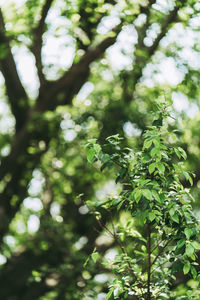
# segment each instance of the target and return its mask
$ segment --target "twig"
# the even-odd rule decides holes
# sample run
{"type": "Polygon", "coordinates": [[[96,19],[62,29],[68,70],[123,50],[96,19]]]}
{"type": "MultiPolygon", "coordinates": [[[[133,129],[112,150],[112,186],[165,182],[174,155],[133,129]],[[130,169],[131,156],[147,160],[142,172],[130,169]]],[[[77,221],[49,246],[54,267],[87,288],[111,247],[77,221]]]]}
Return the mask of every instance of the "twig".
{"type": "Polygon", "coordinates": [[[147,300],[150,300],[151,298],[151,289],[150,291],[151,287],[151,228],[149,224],[147,224],[147,251],[148,255],[147,270],[148,277],[147,282],[147,300]]]}
{"type": "Polygon", "coordinates": [[[165,245],[163,246],[165,247],[162,247],[155,258],[152,263],[152,265],[155,264],[155,263],[164,250],[168,245],[171,241],[170,238],[165,245]]]}

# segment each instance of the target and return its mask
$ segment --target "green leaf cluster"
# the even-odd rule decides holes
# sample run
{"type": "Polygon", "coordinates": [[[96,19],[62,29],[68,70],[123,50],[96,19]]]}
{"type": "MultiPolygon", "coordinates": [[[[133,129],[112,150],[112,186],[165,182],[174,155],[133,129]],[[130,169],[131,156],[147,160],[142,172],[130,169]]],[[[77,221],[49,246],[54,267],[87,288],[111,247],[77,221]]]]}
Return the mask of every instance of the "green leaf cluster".
{"type": "Polygon", "coordinates": [[[121,184],[122,188],[115,201],[107,201],[104,208],[113,213],[120,212],[128,213],[132,222],[118,226],[112,230],[108,230],[120,248],[119,254],[115,257],[112,268],[116,278],[111,286],[106,299],[126,299],[130,294],[143,299],[159,299],[163,295],[163,299],[169,299],[171,294],[170,289],[170,283],[176,279],[176,273],[180,271],[189,275],[198,282],[200,276],[196,270],[197,252],[200,248],[200,245],[197,240],[198,230],[197,221],[192,212],[191,199],[188,189],[184,189],[181,180],[184,176],[192,185],[192,175],[185,171],[184,164],[179,160],[187,158],[186,151],[172,142],[175,133],[169,131],[167,120],[170,116],[168,106],[162,102],[157,104],[157,110],[154,114],[154,119],[151,126],[143,133],[143,145],[141,150],[137,152],[129,148],[122,148],[120,135],[111,136],[106,139],[107,143],[101,146],[91,139],[86,146],[88,150],[87,158],[90,163],[100,161],[102,171],[106,168],[114,167],[116,171],[116,182],[121,184]],[[133,231],[137,229],[138,234],[133,234],[130,238],[130,223],[133,231]],[[125,248],[128,240],[129,249],[125,248]],[[131,241],[133,247],[130,249],[131,241]]]}

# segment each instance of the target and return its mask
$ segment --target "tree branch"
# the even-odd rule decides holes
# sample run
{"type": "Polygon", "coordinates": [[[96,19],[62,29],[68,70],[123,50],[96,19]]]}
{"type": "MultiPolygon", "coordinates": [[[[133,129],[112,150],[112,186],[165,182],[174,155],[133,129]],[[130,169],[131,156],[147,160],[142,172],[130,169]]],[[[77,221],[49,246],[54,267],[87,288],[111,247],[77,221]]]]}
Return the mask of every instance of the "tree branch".
{"type": "Polygon", "coordinates": [[[113,31],[115,35],[107,38],[94,48],[89,49],[83,57],[78,63],[72,65],[72,66],[61,78],[54,82],[48,82],[48,89],[41,92],[38,98],[38,101],[36,107],[37,111],[53,110],[59,105],[63,105],[70,104],[74,96],[80,89],[85,82],[86,82],[89,75],[89,68],[91,63],[95,61],[102,56],[105,52],[107,48],[114,44],[121,29],[121,25],[118,25],[113,31]],[[56,98],[58,94],[64,91],[67,95],[67,100],[66,98],[60,101],[56,98]]]}
{"type": "Polygon", "coordinates": [[[30,49],[34,55],[35,56],[37,71],[38,71],[38,75],[40,82],[41,87],[46,81],[42,68],[43,68],[42,61],[42,54],[41,56],[42,46],[43,42],[42,37],[45,30],[45,21],[50,8],[52,4],[53,0],[46,0],[46,1],[42,9],[41,16],[40,20],[37,27],[33,29],[33,43],[30,49]]]}
{"type": "MultiPolygon", "coordinates": [[[[137,46],[135,50],[136,56],[135,54],[134,69],[134,73],[130,71],[131,75],[131,91],[128,90],[127,83],[128,82],[127,77],[130,77],[129,76],[125,71],[124,78],[124,89],[125,93],[124,97],[125,101],[129,103],[132,99],[134,90],[135,90],[135,87],[142,75],[142,72],[144,68],[154,54],[158,48],[161,40],[165,36],[169,29],[169,26],[176,20],[179,9],[183,6],[186,1],[187,0],[183,0],[179,5],[175,6],[173,10],[168,14],[166,18],[163,22],[161,26],[161,31],[157,36],[152,45],[152,46],[149,47],[144,44],[144,39],[146,35],[147,30],[151,24],[150,24],[149,20],[150,16],[150,9],[147,13],[147,19],[145,24],[141,29],[140,31],[138,28],[138,42],[137,46]],[[137,54],[137,49],[139,52],[139,54],[137,54]],[[142,55],[140,54],[142,51],[142,55]]],[[[151,0],[153,5],[155,1],[151,0]]]]}
{"type": "Polygon", "coordinates": [[[147,282],[147,299],[150,300],[151,298],[151,229],[149,224],[147,224],[147,252],[148,256],[147,263],[147,277],[148,275],[147,282]]]}
{"type": "Polygon", "coordinates": [[[6,36],[5,25],[3,15],[0,8],[0,42],[2,45],[3,50],[0,59],[0,69],[4,77],[8,97],[12,112],[15,118],[16,122],[16,131],[18,131],[23,125],[26,119],[26,116],[29,108],[27,100],[27,96],[24,88],[19,77],[14,59],[11,50],[8,39],[6,36]]]}

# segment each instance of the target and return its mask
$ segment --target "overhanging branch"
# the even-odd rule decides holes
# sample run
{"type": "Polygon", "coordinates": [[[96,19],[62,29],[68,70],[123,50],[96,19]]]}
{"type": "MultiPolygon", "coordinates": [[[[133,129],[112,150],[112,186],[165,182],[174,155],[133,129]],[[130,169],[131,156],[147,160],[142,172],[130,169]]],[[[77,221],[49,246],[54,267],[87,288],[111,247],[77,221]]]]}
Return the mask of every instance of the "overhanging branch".
{"type": "Polygon", "coordinates": [[[88,77],[90,64],[95,61],[99,58],[103,56],[106,50],[107,49],[116,42],[116,40],[121,28],[121,25],[118,25],[113,31],[114,36],[104,39],[100,44],[95,47],[88,50],[81,60],[77,63],[72,65],[72,67],[58,80],[48,84],[49,85],[48,89],[43,92],[39,95],[38,101],[36,106],[38,111],[53,110],[59,105],[71,104],[72,99],[75,94],[79,91],[81,87],[86,81],[88,77]],[[58,101],[56,97],[58,93],[64,92],[62,91],[66,91],[66,94],[70,95],[70,97],[64,101],[58,101]]]}

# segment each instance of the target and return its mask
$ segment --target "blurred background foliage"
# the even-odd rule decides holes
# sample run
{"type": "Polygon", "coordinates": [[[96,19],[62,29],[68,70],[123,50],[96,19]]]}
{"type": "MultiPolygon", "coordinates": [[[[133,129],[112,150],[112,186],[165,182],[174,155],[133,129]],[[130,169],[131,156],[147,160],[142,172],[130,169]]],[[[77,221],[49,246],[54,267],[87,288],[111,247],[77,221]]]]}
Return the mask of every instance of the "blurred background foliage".
{"type": "MultiPolygon", "coordinates": [[[[140,1],[116,0],[43,0],[1,0],[0,5],[0,92],[1,96],[0,111],[0,152],[1,156],[0,175],[0,237],[1,241],[0,252],[0,298],[8,300],[49,300],[92,299],[103,300],[113,279],[112,270],[101,264],[90,261],[87,267],[83,267],[84,262],[95,247],[105,258],[112,259],[119,250],[114,241],[99,227],[93,215],[89,214],[85,201],[106,199],[107,195],[113,196],[120,187],[115,185],[113,170],[100,173],[98,167],[88,165],[84,145],[88,139],[97,138],[101,144],[107,136],[119,133],[123,138],[124,145],[138,150],[142,143],[141,134],[152,121],[152,111],[155,101],[159,99],[171,99],[174,119],[170,121],[171,129],[177,129],[180,139],[180,146],[184,148],[188,156],[186,164],[187,169],[195,173],[194,185],[191,191],[195,199],[194,212],[199,217],[200,205],[199,181],[200,169],[200,114],[199,110],[200,80],[200,2],[192,0],[146,0],[140,1]]],[[[197,283],[177,274],[177,280],[173,285],[174,299],[192,299],[185,295],[187,290],[195,288],[197,283]]],[[[130,217],[119,211],[118,222],[125,224],[130,217]]],[[[103,220],[109,224],[109,216],[106,211],[102,211],[103,220]]],[[[189,183],[182,182],[187,187],[189,183]]]]}

